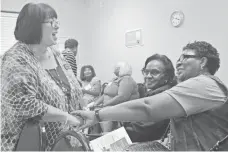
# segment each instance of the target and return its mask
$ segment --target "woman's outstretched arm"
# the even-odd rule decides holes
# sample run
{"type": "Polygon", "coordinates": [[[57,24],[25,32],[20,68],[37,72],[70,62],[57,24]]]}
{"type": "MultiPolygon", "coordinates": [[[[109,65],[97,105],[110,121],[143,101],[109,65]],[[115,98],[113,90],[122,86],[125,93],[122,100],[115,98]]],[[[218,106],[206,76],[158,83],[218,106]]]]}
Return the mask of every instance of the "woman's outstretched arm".
{"type": "Polygon", "coordinates": [[[161,93],[150,97],[143,98],[127,102],[114,106],[101,109],[99,113],[100,117],[102,121],[110,120],[121,121],[133,121],[137,122],[141,121],[148,122],[154,121],[158,121],[169,118],[176,117],[185,116],[186,114],[184,110],[180,104],[173,98],[169,95],[165,93],[161,93]]]}
{"type": "MultiPolygon", "coordinates": [[[[169,118],[176,117],[186,116],[186,114],[183,108],[182,107],[176,100],[166,93],[161,93],[150,97],[134,100],[113,106],[109,107],[106,107],[100,110],[99,113],[100,121],[112,121],[133,122],[154,122],[162,120],[169,118]]],[[[72,114],[81,116],[85,121],[85,124],[82,125],[79,129],[79,130],[93,125],[99,122],[96,115],[94,111],[79,111],[81,110],[72,112],[72,114]]]]}

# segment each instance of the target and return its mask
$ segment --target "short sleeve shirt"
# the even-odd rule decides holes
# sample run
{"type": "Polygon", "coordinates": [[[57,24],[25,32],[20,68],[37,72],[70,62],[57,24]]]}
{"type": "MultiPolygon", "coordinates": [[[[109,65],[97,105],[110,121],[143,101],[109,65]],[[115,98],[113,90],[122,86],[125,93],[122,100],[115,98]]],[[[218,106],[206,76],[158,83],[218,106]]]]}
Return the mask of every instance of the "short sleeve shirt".
{"type": "Polygon", "coordinates": [[[171,142],[171,146],[172,150],[192,151],[203,150],[209,150],[219,140],[225,137],[228,133],[228,113],[227,109],[228,107],[227,100],[227,96],[224,90],[222,90],[219,83],[213,79],[205,75],[201,75],[196,77],[189,79],[177,85],[170,89],[164,92],[168,94],[172,97],[182,106],[186,113],[186,116],[184,117],[175,118],[171,119],[171,133],[172,137],[171,142]]]}

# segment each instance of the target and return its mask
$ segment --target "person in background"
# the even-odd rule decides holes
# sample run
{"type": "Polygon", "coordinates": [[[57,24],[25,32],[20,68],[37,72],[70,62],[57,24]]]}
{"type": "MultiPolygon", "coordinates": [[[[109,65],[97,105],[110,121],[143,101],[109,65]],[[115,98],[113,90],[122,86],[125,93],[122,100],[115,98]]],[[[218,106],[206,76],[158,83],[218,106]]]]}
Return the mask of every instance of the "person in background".
{"type": "MultiPolygon", "coordinates": [[[[92,112],[88,111],[78,111],[72,112],[72,114],[79,115],[84,118],[86,123],[79,129],[93,125],[101,121],[110,121],[155,122],[167,119],[171,119],[170,125],[171,131],[170,129],[171,151],[208,151],[219,141],[221,141],[227,137],[228,133],[228,104],[227,100],[228,96],[228,90],[224,83],[219,78],[214,75],[220,66],[220,60],[218,51],[211,44],[204,41],[195,41],[195,42],[187,44],[184,48],[176,64],[178,84],[170,89],[149,97],[134,100],[113,106],[104,108],[99,111],[92,112]]],[[[228,144],[223,144],[223,149],[219,150],[228,150],[228,144]]],[[[149,151],[155,148],[147,146],[145,149],[149,151]]],[[[129,149],[133,151],[138,149],[129,149]]]]}
{"type": "MultiPolygon", "coordinates": [[[[69,39],[65,41],[65,49],[62,53],[62,54],[66,60],[70,65],[72,69],[75,76],[76,78],[77,76],[77,67],[76,58],[78,50],[78,41],[74,39],[69,39]]],[[[68,66],[67,68],[69,68],[68,66]]]]}
{"type": "MultiPolygon", "coordinates": [[[[128,63],[124,62],[121,62],[117,63],[114,69],[114,73],[116,77],[110,82],[108,84],[105,88],[104,90],[104,94],[97,100],[95,102],[93,106],[96,107],[96,106],[105,107],[112,106],[131,100],[139,98],[139,96],[137,84],[133,78],[131,77],[132,73],[132,69],[130,65],[128,63]]],[[[108,122],[102,122],[101,125],[102,129],[104,133],[109,132],[119,127],[117,122],[106,121],[108,122]]],[[[118,112],[118,111],[119,110],[115,111],[118,112]]]]}
{"type": "Polygon", "coordinates": [[[86,107],[89,103],[93,102],[97,99],[98,99],[101,92],[101,82],[96,75],[94,68],[90,65],[86,65],[81,68],[80,77],[82,85],[82,92],[84,93],[83,98],[84,104],[86,104],[82,107],[86,107]]]}
{"type": "MultiPolygon", "coordinates": [[[[142,70],[142,73],[144,77],[144,86],[141,86],[143,90],[142,97],[147,97],[155,95],[169,89],[175,85],[176,85],[176,81],[174,80],[175,72],[173,65],[171,61],[167,56],[158,54],[154,54],[146,59],[145,64],[142,70]]],[[[157,140],[161,138],[164,134],[169,125],[169,119],[166,119],[161,121],[154,123],[156,122],[147,122],[149,123],[142,122],[130,123],[126,123],[125,127],[128,134],[132,141],[133,142],[141,142],[157,140]]]]}
{"type": "Polygon", "coordinates": [[[18,42],[11,47],[2,57],[1,70],[1,151],[11,151],[15,150],[23,128],[27,122],[31,120],[36,121],[43,120],[45,126],[47,142],[46,150],[50,150],[59,134],[64,130],[68,130],[70,125],[78,126],[80,123],[79,119],[69,114],[72,111],[76,110],[80,107],[79,102],[82,98],[82,92],[80,91],[80,87],[72,71],[65,68],[66,62],[61,57],[59,52],[51,48],[51,46],[56,44],[59,25],[56,11],[49,5],[41,3],[36,4],[32,3],[28,3],[23,7],[18,16],[14,33],[15,37],[18,42]]]}

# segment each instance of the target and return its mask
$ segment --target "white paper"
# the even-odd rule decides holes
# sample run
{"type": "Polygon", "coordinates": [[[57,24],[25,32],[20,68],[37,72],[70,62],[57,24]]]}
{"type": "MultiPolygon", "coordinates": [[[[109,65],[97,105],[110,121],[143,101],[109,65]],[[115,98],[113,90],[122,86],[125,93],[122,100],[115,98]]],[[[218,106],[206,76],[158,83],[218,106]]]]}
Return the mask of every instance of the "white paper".
{"type": "Polygon", "coordinates": [[[124,127],[122,127],[118,129],[108,133],[94,140],[90,141],[90,145],[92,149],[96,152],[107,151],[121,151],[129,145],[133,143],[132,142],[129,137],[124,127]]]}

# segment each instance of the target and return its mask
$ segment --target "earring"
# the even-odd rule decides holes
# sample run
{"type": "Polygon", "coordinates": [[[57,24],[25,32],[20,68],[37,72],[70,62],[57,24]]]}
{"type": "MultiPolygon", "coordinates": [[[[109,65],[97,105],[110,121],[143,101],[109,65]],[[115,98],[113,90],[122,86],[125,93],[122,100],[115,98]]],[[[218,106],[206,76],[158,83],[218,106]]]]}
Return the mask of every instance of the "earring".
{"type": "Polygon", "coordinates": [[[203,70],[203,66],[201,66],[201,70],[203,70]]]}

